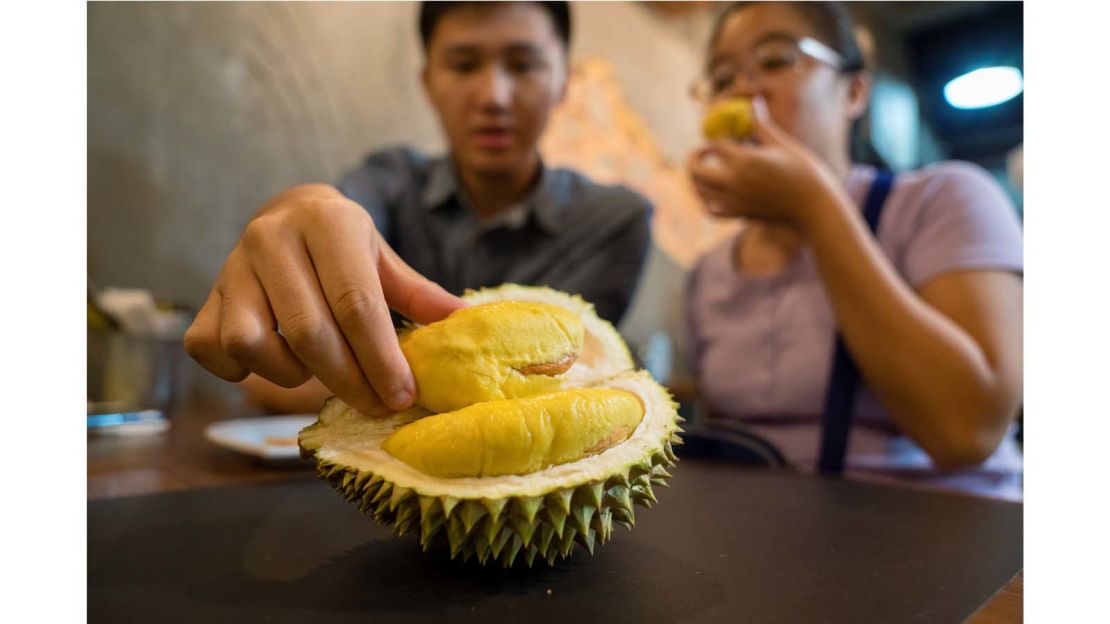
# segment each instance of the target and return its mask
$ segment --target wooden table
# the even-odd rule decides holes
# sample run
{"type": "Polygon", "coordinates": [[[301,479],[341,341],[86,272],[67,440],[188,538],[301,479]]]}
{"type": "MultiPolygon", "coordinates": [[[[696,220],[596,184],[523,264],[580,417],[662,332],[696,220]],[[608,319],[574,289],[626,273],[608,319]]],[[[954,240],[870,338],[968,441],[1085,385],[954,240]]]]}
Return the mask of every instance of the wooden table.
{"type": "MultiPolygon", "coordinates": [[[[88,442],[88,460],[87,491],[89,499],[102,499],[215,486],[299,478],[314,473],[310,464],[270,464],[214,446],[204,438],[204,429],[210,423],[232,417],[259,416],[258,411],[217,401],[195,398],[171,416],[172,427],[165,433],[138,437],[90,436],[88,442]]],[[[1023,577],[1020,573],[969,620],[977,624],[1021,622],[1023,615],[1023,577]]]]}
{"type": "Polygon", "coordinates": [[[181,408],[170,413],[170,430],[160,434],[124,436],[98,434],[89,436],[87,450],[88,456],[87,495],[90,500],[282,479],[314,473],[312,466],[309,462],[270,463],[215,446],[204,438],[205,428],[211,423],[230,418],[262,416],[261,412],[248,407],[218,400],[192,397],[181,408]]]}

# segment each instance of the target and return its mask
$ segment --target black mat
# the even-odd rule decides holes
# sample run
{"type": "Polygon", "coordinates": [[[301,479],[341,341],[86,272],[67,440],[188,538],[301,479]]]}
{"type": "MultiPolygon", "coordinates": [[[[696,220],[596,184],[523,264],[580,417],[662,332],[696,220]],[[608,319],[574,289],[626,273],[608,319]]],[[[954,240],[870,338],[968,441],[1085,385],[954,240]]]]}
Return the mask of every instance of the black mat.
{"type": "Polygon", "coordinates": [[[686,460],[677,467],[671,489],[658,489],[659,506],[638,512],[634,531],[614,527],[614,539],[591,556],[582,551],[555,567],[485,568],[446,560],[442,553],[421,553],[414,538],[396,539],[318,480],[204,490],[88,503],[88,609],[90,622],[159,622],[521,622],[579,624],[586,622],[958,622],[967,618],[1018,572],[1022,565],[1022,506],[1014,504],[741,469],[686,460]]]}

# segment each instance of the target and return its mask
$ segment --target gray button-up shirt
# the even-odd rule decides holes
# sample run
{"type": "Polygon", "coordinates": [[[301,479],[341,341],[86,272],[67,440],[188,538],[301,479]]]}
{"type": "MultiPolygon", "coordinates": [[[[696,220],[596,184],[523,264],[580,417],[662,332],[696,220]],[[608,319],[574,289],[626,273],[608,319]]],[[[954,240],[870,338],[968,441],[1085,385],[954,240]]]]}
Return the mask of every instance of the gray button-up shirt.
{"type": "Polygon", "coordinates": [[[623,317],[636,287],[650,242],[650,203],[625,187],[598,185],[572,170],[544,168],[532,194],[519,204],[493,218],[482,220],[469,206],[449,158],[428,158],[410,149],[398,148],[376,152],[342,178],[337,188],[348,197],[365,207],[391,246],[414,269],[457,295],[466,289],[493,286],[508,282],[529,285],[542,285],[582,296],[594,304],[600,316],[616,324],[623,317]]]}

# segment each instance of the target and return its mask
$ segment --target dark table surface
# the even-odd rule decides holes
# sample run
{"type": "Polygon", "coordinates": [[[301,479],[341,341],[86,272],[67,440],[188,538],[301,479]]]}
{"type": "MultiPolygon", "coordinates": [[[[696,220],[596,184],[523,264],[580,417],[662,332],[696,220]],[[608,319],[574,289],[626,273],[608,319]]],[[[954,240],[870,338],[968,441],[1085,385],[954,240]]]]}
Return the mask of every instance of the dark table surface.
{"type": "Polygon", "coordinates": [[[276,481],[89,501],[88,507],[88,613],[91,621],[134,622],[436,621],[457,622],[789,622],[958,622],[970,618],[1004,586],[1010,595],[992,621],[1020,621],[1020,604],[1013,610],[1013,590],[1020,601],[1022,555],[1022,505],[967,497],[744,469],[729,465],[685,460],[675,469],[671,488],[658,490],[659,506],[638,512],[636,529],[615,528],[613,540],[590,556],[582,550],[560,565],[505,570],[449,561],[445,552],[422,553],[413,538],[397,539],[313,477],[292,471],[276,481]]]}

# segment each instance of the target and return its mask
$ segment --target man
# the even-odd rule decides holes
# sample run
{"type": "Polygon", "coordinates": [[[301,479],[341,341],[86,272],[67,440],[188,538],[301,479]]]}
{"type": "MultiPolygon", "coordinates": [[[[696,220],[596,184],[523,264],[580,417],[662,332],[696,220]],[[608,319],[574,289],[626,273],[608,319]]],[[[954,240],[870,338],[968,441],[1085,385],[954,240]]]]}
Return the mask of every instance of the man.
{"type": "MultiPolygon", "coordinates": [[[[426,59],[421,79],[451,148],[448,157],[431,160],[404,148],[374,153],[335,187],[318,183],[290,188],[267,202],[247,226],[185,338],[186,349],[205,369],[234,382],[252,374],[286,388],[298,387],[296,405],[314,405],[331,392],[364,413],[378,415],[411,406],[415,382],[397,341],[389,309],[420,323],[435,322],[465,304],[457,297],[464,289],[510,282],[544,285],[579,294],[596,304],[600,315],[617,323],[631,300],[649,245],[649,204],[629,190],[597,185],[575,172],[544,168],[536,144],[566,87],[570,18],[567,3],[496,3],[434,2],[422,4],[419,24],[426,59]]],[[[256,393],[270,385],[252,376],[248,382],[256,393]]]]}

